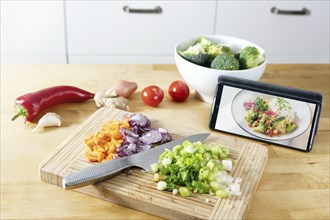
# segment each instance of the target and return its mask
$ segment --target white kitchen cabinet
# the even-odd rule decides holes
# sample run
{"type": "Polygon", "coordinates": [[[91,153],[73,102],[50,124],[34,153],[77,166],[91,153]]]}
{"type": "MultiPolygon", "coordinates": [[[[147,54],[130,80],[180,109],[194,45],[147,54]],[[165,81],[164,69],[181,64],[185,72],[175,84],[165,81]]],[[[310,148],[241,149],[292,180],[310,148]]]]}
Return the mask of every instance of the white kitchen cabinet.
{"type": "Polygon", "coordinates": [[[65,1],[66,13],[69,63],[74,63],[174,63],[174,48],[176,43],[181,40],[189,37],[214,33],[214,22],[216,10],[216,1],[65,1]]]}
{"type": "Polygon", "coordinates": [[[65,29],[64,28],[64,6],[62,0],[56,1],[1,1],[1,63],[66,63],[65,29]]]}
{"type": "Polygon", "coordinates": [[[236,36],[253,42],[264,48],[269,62],[272,63],[329,63],[329,1],[224,1],[220,0],[218,4],[216,24],[216,34],[236,36]],[[310,12],[305,15],[292,15],[289,11],[295,11],[299,13],[304,7],[310,12]],[[271,12],[272,7],[274,12],[279,9],[279,14],[271,12]]]}
{"type": "Polygon", "coordinates": [[[201,1],[182,0],[152,1],[138,1],[90,0],[92,1],[70,0],[32,1],[1,0],[1,63],[169,63],[174,63],[174,47],[177,42],[188,37],[213,34],[234,36],[254,42],[264,48],[269,63],[329,63],[329,0],[310,1],[306,0],[294,1],[252,1],[248,0],[236,1],[217,0],[201,1]],[[308,9],[310,13],[306,15],[284,15],[270,12],[273,7],[280,11],[308,9]]]}

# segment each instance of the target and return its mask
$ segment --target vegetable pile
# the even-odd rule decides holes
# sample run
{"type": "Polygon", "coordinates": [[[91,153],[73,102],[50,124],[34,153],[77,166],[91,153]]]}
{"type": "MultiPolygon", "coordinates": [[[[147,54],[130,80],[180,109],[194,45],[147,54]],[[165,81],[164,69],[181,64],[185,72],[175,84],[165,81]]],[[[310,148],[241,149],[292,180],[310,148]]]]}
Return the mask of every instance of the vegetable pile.
{"type": "Polygon", "coordinates": [[[85,155],[90,162],[100,162],[114,159],[134,154],[152,148],[155,144],[164,143],[172,140],[171,136],[165,128],[158,128],[158,129],[150,127],[151,123],[147,117],[141,114],[128,114],[124,116],[122,120],[112,120],[105,124],[103,124],[101,130],[93,134],[88,135],[85,139],[85,143],[87,148],[85,155]]]}
{"type": "Polygon", "coordinates": [[[258,66],[262,64],[265,60],[265,58],[256,47],[248,46],[239,51],[235,54],[229,47],[224,45],[220,45],[202,36],[198,38],[197,42],[184,51],[178,50],[178,53],[185,59],[191,62],[205,67],[209,67],[213,69],[226,70],[240,70],[253,68],[258,66]]]}
{"type": "Polygon", "coordinates": [[[230,195],[240,195],[240,178],[235,179],[226,172],[232,170],[232,160],[228,157],[229,153],[229,149],[222,147],[217,144],[204,144],[201,142],[193,142],[186,141],[179,145],[175,146],[172,151],[166,149],[160,156],[158,162],[151,165],[151,169],[154,174],[154,181],[158,182],[157,189],[171,191],[175,194],[179,192],[180,195],[184,197],[188,196],[192,193],[205,193],[213,195],[216,195],[221,198],[225,198],[230,195]]]}

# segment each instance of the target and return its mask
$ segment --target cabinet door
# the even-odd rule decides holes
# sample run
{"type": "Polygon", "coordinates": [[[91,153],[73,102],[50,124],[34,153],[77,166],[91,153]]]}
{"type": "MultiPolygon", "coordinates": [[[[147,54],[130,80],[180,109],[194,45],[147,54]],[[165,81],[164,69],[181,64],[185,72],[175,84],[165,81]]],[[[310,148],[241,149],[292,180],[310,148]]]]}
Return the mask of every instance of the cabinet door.
{"type": "Polygon", "coordinates": [[[66,1],[66,10],[68,37],[68,51],[70,63],[157,63],[174,62],[174,50],[175,44],[179,41],[192,36],[196,36],[204,34],[212,34],[214,31],[214,23],[216,7],[216,1],[66,1]]]}
{"type": "Polygon", "coordinates": [[[64,32],[64,12],[63,1],[1,1],[1,63],[66,63],[65,35],[64,32]]]}
{"type": "Polygon", "coordinates": [[[329,1],[232,1],[219,1],[216,25],[216,33],[223,35],[230,35],[246,39],[255,43],[264,48],[269,62],[274,63],[329,63],[329,1]],[[300,11],[305,8],[310,12],[304,15],[281,14],[290,11],[300,11]],[[280,11],[279,14],[270,12],[273,7],[280,11]]]}

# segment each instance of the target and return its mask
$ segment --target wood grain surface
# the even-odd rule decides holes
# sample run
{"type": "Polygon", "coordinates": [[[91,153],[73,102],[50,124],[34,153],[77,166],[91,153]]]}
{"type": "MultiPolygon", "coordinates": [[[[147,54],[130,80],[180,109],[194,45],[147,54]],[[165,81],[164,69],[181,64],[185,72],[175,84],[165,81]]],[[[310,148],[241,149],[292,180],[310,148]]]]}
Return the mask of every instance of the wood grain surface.
{"type": "MultiPolygon", "coordinates": [[[[44,112],[55,112],[62,117],[62,126],[58,128],[49,128],[35,134],[31,133],[36,124],[24,124],[22,118],[12,122],[14,100],[20,95],[54,85],[73,85],[95,92],[106,89],[115,81],[120,79],[133,80],[137,82],[139,87],[136,93],[129,100],[130,112],[140,112],[152,118],[158,118],[167,123],[202,131],[209,131],[208,123],[211,106],[198,100],[193,90],[188,100],[183,103],[173,103],[167,94],[167,88],[171,82],[181,78],[175,65],[1,65],[1,215],[1,219],[160,219],[159,217],[73,191],[66,191],[56,186],[41,181],[38,170],[40,162],[44,159],[90,116],[97,110],[92,100],[81,104],[62,104],[51,108],[44,112]],[[161,105],[157,108],[145,106],[140,99],[141,89],[154,83],[165,90],[165,98],[161,105]]],[[[235,137],[235,140],[242,140],[260,144],[268,148],[269,158],[246,218],[251,219],[329,219],[329,94],[329,65],[274,65],[268,65],[261,81],[321,92],[324,99],[319,128],[312,151],[308,153],[301,152],[243,138],[235,137]]],[[[224,136],[232,137],[231,135],[220,134],[224,136]]]]}

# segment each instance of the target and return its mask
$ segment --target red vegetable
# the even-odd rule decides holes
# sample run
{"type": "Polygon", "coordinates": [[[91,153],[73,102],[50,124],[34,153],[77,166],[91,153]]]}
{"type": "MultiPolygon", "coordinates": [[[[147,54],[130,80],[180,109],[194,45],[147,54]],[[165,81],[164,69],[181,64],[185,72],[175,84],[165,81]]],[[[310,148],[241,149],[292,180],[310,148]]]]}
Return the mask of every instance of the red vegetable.
{"type": "Polygon", "coordinates": [[[271,117],[276,116],[276,113],[269,109],[264,112],[264,113],[271,117]]]}
{"type": "Polygon", "coordinates": [[[248,110],[255,106],[254,102],[244,102],[243,105],[246,110],[248,110]]]}
{"type": "Polygon", "coordinates": [[[183,102],[188,98],[190,93],[189,88],[186,83],[180,80],[176,80],[178,81],[174,81],[169,87],[168,92],[172,99],[177,102],[183,102]]]}
{"type": "Polygon", "coordinates": [[[162,101],[164,97],[164,94],[162,89],[157,86],[153,85],[147,87],[142,90],[141,97],[143,101],[145,104],[153,107],[157,107],[162,101]]]}
{"type": "Polygon", "coordinates": [[[33,119],[42,111],[47,108],[58,104],[65,103],[73,102],[77,103],[79,102],[83,102],[94,97],[94,94],[76,87],[70,86],[56,86],[54,87],[46,88],[33,93],[29,93],[19,97],[15,101],[16,115],[11,119],[14,120],[20,116],[24,117],[26,121],[32,122],[33,119]]]}

